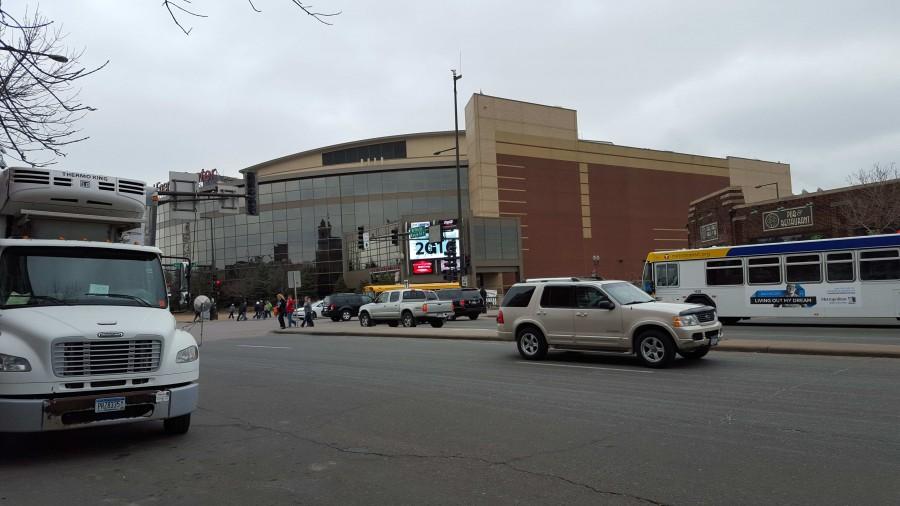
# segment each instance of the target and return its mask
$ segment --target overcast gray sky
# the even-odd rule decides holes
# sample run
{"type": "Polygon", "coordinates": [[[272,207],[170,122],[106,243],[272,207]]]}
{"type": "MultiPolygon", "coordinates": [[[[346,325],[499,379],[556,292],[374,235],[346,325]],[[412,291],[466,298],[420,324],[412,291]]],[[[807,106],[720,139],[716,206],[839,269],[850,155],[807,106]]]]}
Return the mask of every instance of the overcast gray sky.
{"type": "MultiPolygon", "coordinates": [[[[194,31],[184,37],[157,0],[54,1],[41,2],[43,12],[64,26],[70,45],[86,48],[85,64],[98,64],[110,59],[109,67],[82,82],[82,101],[98,108],[79,125],[91,139],[72,147],[59,167],[144,179],[150,183],[166,179],[169,170],[192,171],[215,168],[233,176],[243,167],[286,154],[340,142],[408,132],[452,129],[452,96],[450,74],[462,52],[461,108],[473,92],[578,109],[580,137],[628,145],[716,156],[732,155],[791,163],[795,190],[843,186],[847,173],[875,162],[900,162],[900,1],[881,1],[556,1],[401,1],[315,0],[316,8],[342,10],[332,26],[321,25],[284,0],[254,0],[263,13],[254,13],[245,0],[193,0],[193,7],[210,17],[184,20],[194,31]]],[[[3,6],[15,12],[36,1],[8,0],[3,6]]]]}

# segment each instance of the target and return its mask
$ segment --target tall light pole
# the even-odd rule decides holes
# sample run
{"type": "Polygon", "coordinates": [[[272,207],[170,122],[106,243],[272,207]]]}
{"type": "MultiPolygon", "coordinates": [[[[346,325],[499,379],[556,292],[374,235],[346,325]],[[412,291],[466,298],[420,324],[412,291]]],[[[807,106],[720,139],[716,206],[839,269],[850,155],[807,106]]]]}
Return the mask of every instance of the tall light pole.
{"type": "MultiPolygon", "coordinates": [[[[456,179],[457,203],[458,210],[457,219],[457,225],[459,238],[463,240],[463,218],[462,209],[461,186],[460,156],[459,143],[458,113],[457,92],[457,81],[462,78],[462,74],[458,74],[454,68],[452,71],[454,108],[455,142],[455,157],[456,179]]],[[[462,251],[458,252],[460,265],[460,280],[465,273],[465,254],[464,256],[465,246],[462,251]]]]}

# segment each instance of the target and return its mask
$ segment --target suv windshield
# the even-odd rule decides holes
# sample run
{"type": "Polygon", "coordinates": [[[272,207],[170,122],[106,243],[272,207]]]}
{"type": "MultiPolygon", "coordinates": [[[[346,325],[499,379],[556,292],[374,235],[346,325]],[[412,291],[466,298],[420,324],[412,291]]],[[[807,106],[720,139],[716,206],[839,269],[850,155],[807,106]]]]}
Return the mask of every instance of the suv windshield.
{"type": "Polygon", "coordinates": [[[20,307],[54,305],[95,305],[138,306],[167,308],[167,298],[162,269],[157,255],[150,252],[95,248],[59,248],[13,247],[5,250],[0,260],[0,307],[7,309],[20,307]]]}
{"type": "Polygon", "coordinates": [[[629,283],[623,282],[617,283],[610,283],[602,285],[603,290],[619,303],[623,305],[636,304],[650,302],[656,300],[640,289],[629,283]]]}

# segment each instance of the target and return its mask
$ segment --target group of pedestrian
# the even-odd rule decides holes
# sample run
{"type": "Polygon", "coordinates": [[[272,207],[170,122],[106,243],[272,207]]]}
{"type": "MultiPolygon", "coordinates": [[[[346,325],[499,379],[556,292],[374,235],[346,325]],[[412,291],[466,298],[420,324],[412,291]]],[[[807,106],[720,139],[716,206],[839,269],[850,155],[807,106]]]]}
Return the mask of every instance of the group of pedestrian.
{"type": "MultiPolygon", "coordinates": [[[[267,319],[273,316],[273,312],[277,317],[279,324],[282,329],[296,326],[299,324],[294,319],[293,314],[296,308],[296,303],[294,299],[290,294],[286,299],[283,294],[279,293],[276,296],[276,304],[274,305],[269,301],[262,302],[261,300],[257,300],[254,305],[254,319],[267,319]]],[[[246,313],[248,306],[247,300],[243,298],[237,308],[234,303],[230,304],[228,319],[235,319],[235,311],[237,315],[236,321],[245,321],[248,319],[246,313]]],[[[304,315],[299,327],[314,326],[312,316],[312,298],[307,295],[304,299],[304,315]]]]}

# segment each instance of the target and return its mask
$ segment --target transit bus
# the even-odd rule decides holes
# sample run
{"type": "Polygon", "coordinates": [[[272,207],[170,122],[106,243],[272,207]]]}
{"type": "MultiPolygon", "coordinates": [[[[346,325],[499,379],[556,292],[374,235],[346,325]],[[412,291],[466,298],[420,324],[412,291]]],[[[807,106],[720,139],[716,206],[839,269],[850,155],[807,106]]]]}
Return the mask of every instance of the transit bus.
{"type": "Polygon", "coordinates": [[[721,322],[732,323],[752,317],[829,318],[900,318],[900,233],[893,234],[680,250],[651,252],[647,255],[643,277],[643,288],[661,301],[705,304],[716,308],[721,322]]]}

